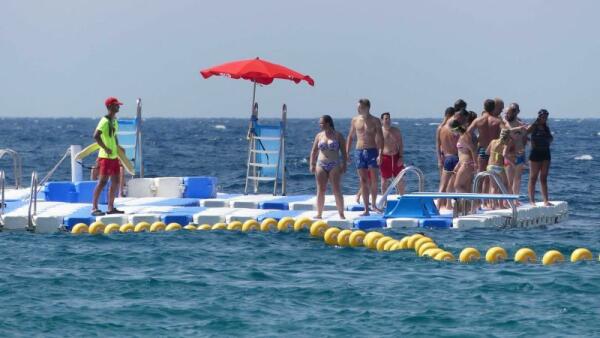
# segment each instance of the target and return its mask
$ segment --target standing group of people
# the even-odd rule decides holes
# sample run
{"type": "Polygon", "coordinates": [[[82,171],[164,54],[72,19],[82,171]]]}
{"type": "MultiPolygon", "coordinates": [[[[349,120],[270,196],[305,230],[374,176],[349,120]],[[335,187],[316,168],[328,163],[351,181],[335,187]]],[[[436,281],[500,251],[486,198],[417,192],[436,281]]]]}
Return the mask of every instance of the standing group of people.
{"type": "MultiPolygon", "coordinates": [[[[460,98],[453,106],[446,109],[443,120],[436,130],[436,155],[440,171],[440,192],[471,192],[473,179],[478,172],[487,171],[498,175],[509,193],[519,195],[522,173],[528,161],[530,172],[528,189],[529,203],[535,203],[535,187],[539,178],[544,205],[549,205],[547,181],[551,157],[550,148],[553,138],[547,123],[548,111],[542,108],[538,113],[538,118],[529,125],[519,119],[520,109],[518,103],[512,103],[504,111],[504,102],[497,98],[484,100],[482,115],[467,110],[467,103],[460,98]],[[531,151],[527,162],[526,147],[531,140],[531,151]]],[[[310,171],[315,174],[317,185],[317,218],[322,218],[327,184],[331,184],[339,216],[344,219],[344,202],[341,186],[341,179],[351,161],[349,154],[353,153],[353,159],[360,181],[357,202],[361,196],[364,207],[364,215],[369,215],[370,210],[378,211],[376,204],[378,189],[378,176],[382,175],[380,186],[382,195],[392,181],[404,168],[402,133],[392,125],[390,113],[385,112],[378,118],[370,114],[370,100],[360,99],[357,106],[357,115],[352,118],[349,133],[347,137],[335,129],[334,122],[330,115],[320,117],[320,131],[315,137],[310,156],[310,171]],[[351,152],[352,143],[356,139],[355,151],[351,152]]],[[[483,180],[482,193],[500,193],[498,187],[489,180],[483,180]]],[[[453,208],[449,200],[438,200],[438,208],[453,208]]],[[[502,201],[487,207],[508,207],[502,201]]],[[[401,181],[396,188],[402,193],[404,188],[401,181]]]]}
{"type": "MultiPolygon", "coordinates": [[[[321,218],[324,206],[327,183],[331,183],[336,205],[340,218],[344,219],[344,201],[340,183],[342,175],[346,172],[347,166],[351,159],[349,155],[351,150],[354,139],[356,139],[356,145],[353,158],[360,180],[359,194],[362,198],[364,206],[364,215],[369,215],[372,206],[373,210],[379,211],[376,206],[376,200],[378,192],[378,177],[381,173],[381,181],[380,185],[382,192],[386,190],[391,180],[404,168],[402,135],[399,129],[392,126],[391,116],[389,112],[385,112],[378,118],[370,114],[370,101],[366,99],[360,99],[357,106],[357,115],[352,119],[349,133],[346,139],[340,132],[335,130],[333,119],[329,115],[325,115],[320,118],[320,131],[315,137],[310,156],[310,171],[315,174],[317,183],[317,218],[321,218]]],[[[397,187],[402,190],[402,185],[397,187]]]]}
{"type": "MultiPolygon", "coordinates": [[[[505,111],[503,102],[500,98],[484,100],[482,116],[467,110],[467,103],[459,99],[453,106],[446,109],[444,118],[436,133],[436,154],[440,171],[440,192],[471,192],[471,184],[476,173],[483,171],[491,172],[499,176],[509,193],[519,195],[523,168],[527,165],[526,146],[531,139],[531,150],[529,158],[529,166],[530,172],[528,190],[529,202],[535,204],[535,184],[540,180],[543,201],[545,205],[551,205],[548,198],[547,179],[551,159],[550,148],[553,138],[547,123],[548,111],[542,108],[538,113],[538,117],[532,124],[526,124],[517,117],[520,111],[518,103],[511,103],[505,111]]],[[[498,187],[489,180],[484,180],[482,188],[483,193],[499,193],[498,187]]],[[[438,207],[443,208],[452,208],[449,201],[440,200],[438,207]]],[[[489,207],[506,207],[502,202],[489,207]]]]}

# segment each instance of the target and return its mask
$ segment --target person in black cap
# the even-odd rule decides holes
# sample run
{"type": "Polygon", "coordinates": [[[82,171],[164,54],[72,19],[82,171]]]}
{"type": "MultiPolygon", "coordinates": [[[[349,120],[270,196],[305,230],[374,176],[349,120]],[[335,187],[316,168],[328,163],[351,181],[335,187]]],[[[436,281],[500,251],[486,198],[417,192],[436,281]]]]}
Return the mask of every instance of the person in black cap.
{"type": "Polygon", "coordinates": [[[527,133],[531,135],[531,152],[529,157],[530,165],[530,173],[528,187],[529,202],[535,206],[535,186],[539,176],[541,187],[541,191],[544,205],[547,206],[553,205],[549,202],[548,194],[547,179],[551,160],[550,145],[553,141],[553,137],[547,123],[547,119],[549,114],[546,109],[541,109],[538,113],[538,117],[535,122],[528,127],[527,133]]]}

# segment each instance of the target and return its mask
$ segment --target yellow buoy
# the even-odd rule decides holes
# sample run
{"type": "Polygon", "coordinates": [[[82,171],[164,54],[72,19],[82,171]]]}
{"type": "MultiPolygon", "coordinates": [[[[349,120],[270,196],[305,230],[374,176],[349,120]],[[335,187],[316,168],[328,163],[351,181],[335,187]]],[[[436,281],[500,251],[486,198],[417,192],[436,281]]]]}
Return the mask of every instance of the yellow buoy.
{"type": "Polygon", "coordinates": [[[404,250],[408,249],[408,242],[410,238],[410,236],[405,236],[399,241],[399,245],[397,249],[400,250],[404,250]]]}
{"type": "Polygon", "coordinates": [[[199,225],[196,230],[203,230],[201,231],[211,230],[212,228],[212,226],[208,224],[201,224],[203,225],[199,225]]]}
{"type": "Polygon", "coordinates": [[[572,253],[570,258],[571,262],[577,262],[583,260],[592,260],[593,258],[591,251],[585,248],[579,248],[575,250],[572,253]]]}
{"type": "Polygon", "coordinates": [[[460,254],[459,257],[459,261],[462,263],[470,263],[478,260],[482,257],[481,256],[480,252],[475,248],[471,247],[466,247],[468,248],[463,249],[460,254]]]}
{"type": "Polygon", "coordinates": [[[441,261],[452,261],[455,259],[452,253],[451,253],[447,251],[444,251],[440,252],[434,256],[434,260],[441,261]]]}
{"type": "Polygon", "coordinates": [[[227,224],[223,223],[215,223],[211,228],[211,230],[226,230],[227,228],[227,224]]]}
{"type": "Polygon", "coordinates": [[[417,239],[414,244],[414,249],[418,254],[420,246],[426,243],[433,243],[433,241],[431,238],[427,237],[422,237],[418,239],[417,239]]]}
{"type": "Polygon", "coordinates": [[[312,223],[312,221],[310,218],[306,217],[299,217],[294,223],[294,231],[301,231],[307,229],[309,229],[312,223]]]}
{"type": "Polygon", "coordinates": [[[112,224],[107,225],[104,230],[104,234],[110,234],[114,232],[118,232],[120,228],[120,225],[115,223],[110,223],[112,224]]]}
{"type": "Polygon", "coordinates": [[[149,231],[150,229],[150,224],[147,222],[140,222],[137,224],[136,225],[134,229],[134,232],[140,232],[149,231]]]}
{"type": "Polygon", "coordinates": [[[242,228],[242,223],[238,221],[233,221],[227,225],[227,230],[234,231],[240,231],[242,228]]]}
{"type": "Polygon", "coordinates": [[[384,246],[383,249],[385,251],[391,251],[392,246],[393,246],[399,243],[399,241],[395,239],[392,240],[388,241],[387,241],[384,246]]]}
{"type": "Polygon", "coordinates": [[[341,231],[339,228],[335,227],[331,227],[326,230],[323,236],[325,243],[329,245],[337,245],[337,236],[341,231]]]}
{"type": "Polygon", "coordinates": [[[135,228],[133,224],[131,223],[127,223],[122,225],[121,226],[119,229],[120,232],[123,233],[133,232],[135,228]]]}
{"type": "Polygon", "coordinates": [[[534,263],[537,261],[537,257],[535,253],[532,249],[528,248],[521,248],[515,253],[514,257],[514,261],[518,263],[534,263]]]}
{"type": "Polygon", "coordinates": [[[418,233],[409,237],[408,241],[407,242],[407,248],[410,249],[414,249],[415,242],[419,239],[425,237],[424,235],[418,233]]]}
{"type": "Polygon", "coordinates": [[[542,259],[543,266],[544,265],[550,265],[564,261],[564,257],[563,254],[556,250],[548,250],[544,255],[542,259]]]}
{"type": "Polygon", "coordinates": [[[166,227],[166,224],[162,222],[158,221],[156,222],[154,222],[150,227],[150,232],[157,232],[164,231],[166,227]]]}
{"type": "Polygon", "coordinates": [[[73,227],[71,231],[72,234],[77,234],[88,233],[88,229],[89,229],[88,225],[83,223],[79,223],[74,226],[73,227]]]}
{"type": "Polygon", "coordinates": [[[419,250],[418,251],[418,256],[423,256],[424,252],[429,249],[436,248],[437,248],[437,244],[436,244],[432,242],[428,242],[421,245],[419,250]]]}
{"type": "Polygon", "coordinates": [[[367,234],[363,231],[361,230],[357,230],[352,232],[349,237],[349,245],[352,247],[359,247],[364,245],[364,239],[366,235],[367,234]]]}
{"type": "Polygon", "coordinates": [[[88,231],[89,233],[93,235],[103,233],[105,226],[102,222],[94,222],[89,226],[88,231]]]}
{"type": "Polygon", "coordinates": [[[433,258],[439,253],[444,251],[443,249],[439,248],[435,247],[437,248],[430,248],[424,251],[422,257],[428,257],[433,258]]]}
{"type": "Polygon", "coordinates": [[[374,231],[370,231],[372,232],[367,233],[363,240],[365,247],[369,248],[370,249],[376,249],[376,245],[378,240],[384,236],[382,233],[374,231]]]}
{"type": "Polygon", "coordinates": [[[260,225],[260,230],[264,232],[273,230],[276,231],[277,229],[278,222],[274,219],[272,218],[267,218],[263,220],[260,225]]]}
{"type": "Polygon", "coordinates": [[[182,229],[182,226],[180,224],[176,223],[170,223],[166,226],[165,231],[177,231],[182,229]]]}
{"type": "Polygon", "coordinates": [[[492,264],[501,262],[506,260],[508,256],[506,250],[501,247],[491,247],[486,253],[486,260],[487,262],[492,264]]]}
{"type": "Polygon", "coordinates": [[[260,225],[257,220],[251,219],[246,221],[245,221],[242,226],[242,231],[245,232],[256,231],[260,230],[260,225]]]}
{"type": "Polygon", "coordinates": [[[350,235],[352,234],[352,230],[346,229],[344,230],[342,230],[337,236],[338,245],[344,247],[350,246],[349,245],[350,235]]]}
{"type": "Polygon", "coordinates": [[[326,222],[322,220],[313,223],[310,227],[310,234],[315,237],[322,237],[328,226],[326,222]]]}
{"type": "Polygon", "coordinates": [[[376,244],[375,247],[377,251],[384,251],[385,244],[389,242],[395,240],[391,237],[389,236],[385,236],[378,239],[376,244]]]}
{"type": "Polygon", "coordinates": [[[196,225],[192,224],[189,224],[183,227],[185,230],[189,230],[192,231],[197,229],[196,225]]]}
{"type": "Polygon", "coordinates": [[[277,230],[280,231],[290,231],[294,226],[294,219],[291,217],[282,217],[277,224],[277,230]]]}

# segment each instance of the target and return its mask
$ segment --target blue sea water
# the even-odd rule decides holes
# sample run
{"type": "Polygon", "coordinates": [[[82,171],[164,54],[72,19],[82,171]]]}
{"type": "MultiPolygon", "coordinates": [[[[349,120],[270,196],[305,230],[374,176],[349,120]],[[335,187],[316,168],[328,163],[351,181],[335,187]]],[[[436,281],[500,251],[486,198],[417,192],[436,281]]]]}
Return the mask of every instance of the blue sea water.
{"type": "MultiPolygon", "coordinates": [[[[600,332],[600,262],[568,263],[553,266],[479,263],[468,265],[442,263],[416,257],[413,251],[378,253],[362,249],[332,248],[304,233],[187,232],[98,236],[47,235],[4,232],[0,234],[0,336],[443,336],[597,336],[600,332]]],[[[530,229],[495,229],[464,231],[425,230],[437,243],[457,255],[463,247],[474,246],[483,252],[495,244],[504,247],[512,255],[519,247],[532,247],[540,257],[548,249],[558,249],[567,256],[577,247],[588,247],[598,259],[600,248],[599,214],[600,190],[600,120],[550,120],[555,137],[550,178],[550,199],[569,201],[571,219],[556,226],[530,229]]],[[[245,174],[247,120],[230,119],[147,119],[144,124],[144,148],[146,172],[151,176],[217,175],[222,192],[242,192],[245,174]]],[[[96,119],[6,119],[0,119],[0,148],[13,148],[23,155],[25,178],[34,169],[45,175],[70,144],[89,145],[96,119]]],[[[314,193],[314,182],[306,161],[318,124],[316,120],[290,120],[288,138],[289,194],[314,193]]],[[[433,141],[437,120],[398,120],[404,136],[407,163],[420,167],[425,173],[427,190],[435,190],[437,183],[433,141]]],[[[356,174],[351,170],[344,178],[344,193],[353,194],[357,187],[356,174]]],[[[67,163],[55,175],[54,179],[70,179],[67,163]]],[[[349,121],[339,119],[336,124],[345,134],[349,121]]],[[[0,164],[11,177],[10,161],[4,158],[0,164]]],[[[398,238],[415,231],[393,230],[392,235],[398,238]]]]}

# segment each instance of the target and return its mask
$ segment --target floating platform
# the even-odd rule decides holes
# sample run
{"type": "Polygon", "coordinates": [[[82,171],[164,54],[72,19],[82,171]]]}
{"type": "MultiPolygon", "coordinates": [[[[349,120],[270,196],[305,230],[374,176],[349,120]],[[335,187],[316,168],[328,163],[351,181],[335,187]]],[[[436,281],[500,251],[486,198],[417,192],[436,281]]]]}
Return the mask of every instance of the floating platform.
{"type": "MultiPolygon", "coordinates": [[[[157,222],[200,225],[252,220],[262,221],[268,218],[279,220],[285,217],[299,218],[306,217],[315,220],[316,212],[316,198],[312,195],[278,196],[267,194],[248,195],[215,193],[216,181],[212,179],[171,178],[133,179],[128,181],[126,190],[131,196],[116,199],[115,205],[126,214],[91,217],[91,204],[78,202],[89,198],[91,183],[49,182],[38,196],[35,213],[30,216],[28,189],[13,190],[7,189],[6,209],[0,220],[2,230],[31,230],[42,233],[69,231],[77,223],[91,224],[95,222],[123,224],[128,223],[157,222]],[[186,186],[186,182],[193,182],[194,187],[186,186]]],[[[400,200],[410,205],[391,212],[389,205],[386,213],[361,216],[364,207],[357,203],[354,195],[344,196],[346,218],[341,220],[336,210],[334,196],[326,195],[323,219],[328,225],[347,229],[406,228],[448,228],[463,229],[505,227],[513,224],[517,227],[531,227],[560,223],[568,214],[568,203],[560,201],[552,202],[552,206],[524,204],[516,208],[516,220],[512,223],[513,209],[479,210],[476,214],[457,216],[449,212],[439,212],[433,203],[433,198],[440,197],[438,193],[415,193],[402,196],[392,195],[386,197],[390,206],[400,200]],[[415,200],[423,205],[414,204],[415,200]]],[[[487,198],[491,195],[471,195],[475,198],[487,198]]],[[[106,210],[105,204],[101,209],[106,210]]]]}

